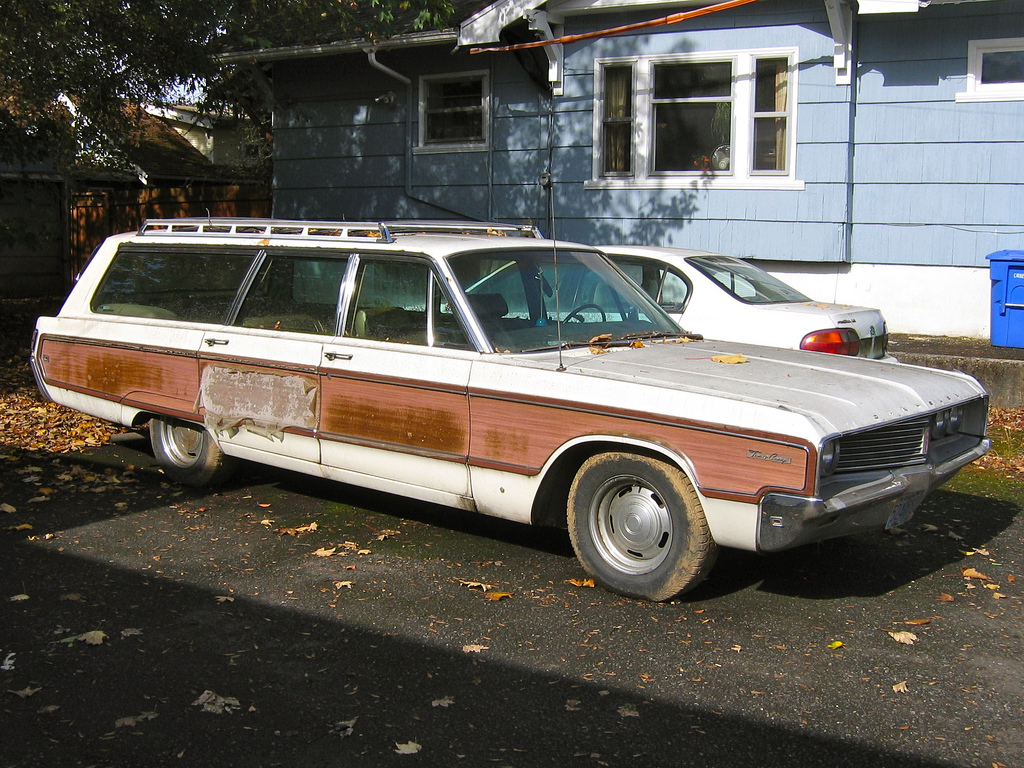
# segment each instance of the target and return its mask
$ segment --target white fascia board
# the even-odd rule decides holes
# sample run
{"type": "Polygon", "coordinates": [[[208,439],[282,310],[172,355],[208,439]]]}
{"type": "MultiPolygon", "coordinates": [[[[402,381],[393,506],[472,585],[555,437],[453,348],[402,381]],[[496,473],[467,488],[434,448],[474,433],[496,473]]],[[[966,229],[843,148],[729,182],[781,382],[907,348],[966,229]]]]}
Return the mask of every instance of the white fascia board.
{"type": "Polygon", "coordinates": [[[917,12],[922,5],[927,5],[919,0],[861,0],[858,4],[858,14],[863,15],[889,13],[896,13],[917,12]]]}

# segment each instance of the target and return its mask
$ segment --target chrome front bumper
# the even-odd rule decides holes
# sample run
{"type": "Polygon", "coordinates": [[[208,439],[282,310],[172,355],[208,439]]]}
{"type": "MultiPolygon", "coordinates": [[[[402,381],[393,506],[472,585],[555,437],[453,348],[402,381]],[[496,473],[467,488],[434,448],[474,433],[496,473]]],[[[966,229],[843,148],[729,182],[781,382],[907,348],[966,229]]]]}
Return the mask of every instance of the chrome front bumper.
{"type": "Polygon", "coordinates": [[[779,551],[830,538],[897,526],[907,521],[927,494],[951,478],[959,469],[983,456],[988,450],[991,441],[983,439],[972,449],[936,466],[926,464],[891,470],[880,477],[876,474],[868,481],[848,487],[824,499],[776,492],[766,494],[760,503],[757,542],[758,551],[765,552],[779,551]]]}

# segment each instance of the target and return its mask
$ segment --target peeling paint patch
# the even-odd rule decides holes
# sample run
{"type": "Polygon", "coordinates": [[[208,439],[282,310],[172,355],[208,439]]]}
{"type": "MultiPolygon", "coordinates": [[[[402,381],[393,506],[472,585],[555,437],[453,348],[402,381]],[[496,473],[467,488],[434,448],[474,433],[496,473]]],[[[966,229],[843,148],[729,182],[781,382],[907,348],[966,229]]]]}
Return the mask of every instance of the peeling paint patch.
{"type": "Polygon", "coordinates": [[[239,428],[275,439],[281,439],[284,429],[291,427],[316,429],[318,388],[316,379],[294,374],[282,374],[210,365],[203,370],[200,389],[201,404],[205,407],[205,424],[211,430],[233,432],[239,428]]]}

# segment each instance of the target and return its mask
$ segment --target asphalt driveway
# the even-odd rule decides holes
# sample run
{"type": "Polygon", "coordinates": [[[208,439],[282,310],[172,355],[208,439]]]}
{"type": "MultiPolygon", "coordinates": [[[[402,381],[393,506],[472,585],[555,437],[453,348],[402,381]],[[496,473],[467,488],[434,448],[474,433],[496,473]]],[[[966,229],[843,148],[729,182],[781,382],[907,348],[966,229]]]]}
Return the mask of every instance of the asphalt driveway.
{"type": "Polygon", "coordinates": [[[951,490],[938,491],[901,535],[871,534],[768,557],[725,551],[708,581],[680,602],[652,604],[624,599],[587,585],[564,533],[531,528],[257,467],[214,494],[165,483],[142,440],[122,435],[117,443],[61,456],[42,453],[0,455],[0,500],[15,511],[0,512],[0,697],[0,765],[9,766],[624,766],[1024,766],[1024,658],[1021,647],[1024,523],[1019,512],[1023,486],[986,471],[960,475],[951,490]]]}

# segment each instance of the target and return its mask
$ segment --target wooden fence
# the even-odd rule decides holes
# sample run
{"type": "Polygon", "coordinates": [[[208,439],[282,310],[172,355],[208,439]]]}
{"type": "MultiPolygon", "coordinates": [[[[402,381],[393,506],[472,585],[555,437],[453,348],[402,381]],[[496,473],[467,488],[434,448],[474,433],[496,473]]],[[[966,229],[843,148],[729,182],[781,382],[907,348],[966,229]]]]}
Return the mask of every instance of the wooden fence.
{"type": "Polygon", "coordinates": [[[236,216],[267,217],[272,214],[270,187],[262,183],[230,186],[194,186],[178,188],[151,188],[76,192],[72,192],[70,230],[71,276],[79,272],[98,245],[109,235],[136,230],[147,218],[176,218],[188,216],[236,216]]]}

